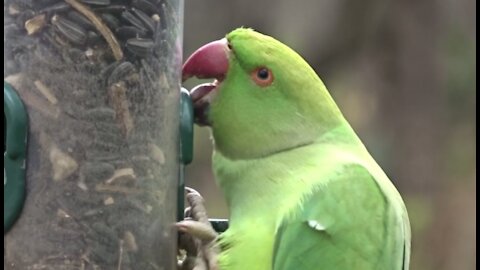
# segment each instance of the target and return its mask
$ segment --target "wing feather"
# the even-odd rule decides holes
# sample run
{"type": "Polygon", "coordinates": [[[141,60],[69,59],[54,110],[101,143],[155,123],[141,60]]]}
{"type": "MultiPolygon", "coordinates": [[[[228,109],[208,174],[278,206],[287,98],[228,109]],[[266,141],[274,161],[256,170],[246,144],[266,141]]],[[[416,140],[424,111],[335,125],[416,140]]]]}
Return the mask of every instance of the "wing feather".
{"type": "Polygon", "coordinates": [[[379,186],[373,176],[364,168],[359,165],[346,166],[342,172],[337,174],[325,184],[319,185],[312,192],[305,196],[302,207],[298,207],[298,213],[291,215],[283,220],[278,228],[274,247],[273,270],[295,270],[299,269],[340,270],[405,270],[404,266],[405,254],[407,250],[403,216],[379,186]],[[314,227],[321,223],[322,230],[314,227]]]}

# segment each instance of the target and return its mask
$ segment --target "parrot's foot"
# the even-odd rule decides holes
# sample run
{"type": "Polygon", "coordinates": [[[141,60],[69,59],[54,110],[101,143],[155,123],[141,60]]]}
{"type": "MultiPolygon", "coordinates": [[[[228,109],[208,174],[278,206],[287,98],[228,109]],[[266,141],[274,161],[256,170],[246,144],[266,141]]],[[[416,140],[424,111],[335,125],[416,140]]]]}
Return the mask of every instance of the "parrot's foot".
{"type": "Polygon", "coordinates": [[[187,193],[186,198],[189,206],[185,211],[185,219],[175,224],[180,233],[179,242],[179,249],[185,251],[186,253],[183,260],[179,262],[179,269],[184,270],[218,270],[217,262],[218,248],[215,244],[218,235],[212,227],[208,219],[203,199],[199,193],[193,189],[187,187],[186,190],[187,193]]]}

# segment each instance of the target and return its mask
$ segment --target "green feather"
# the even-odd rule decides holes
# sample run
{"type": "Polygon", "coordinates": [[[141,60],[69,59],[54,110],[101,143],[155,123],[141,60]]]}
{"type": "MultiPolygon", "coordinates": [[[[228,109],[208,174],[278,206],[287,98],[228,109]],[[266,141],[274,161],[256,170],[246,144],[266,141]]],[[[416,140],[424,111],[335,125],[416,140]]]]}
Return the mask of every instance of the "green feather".
{"type": "Polygon", "coordinates": [[[397,205],[395,201],[391,202],[373,176],[365,168],[358,165],[346,165],[331,176],[326,184],[319,184],[296,211],[293,218],[285,218],[279,227],[276,235],[273,260],[273,270],[311,269],[362,270],[388,269],[395,270],[408,270],[408,265],[404,263],[406,235],[403,220],[403,209],[397,205]]]}

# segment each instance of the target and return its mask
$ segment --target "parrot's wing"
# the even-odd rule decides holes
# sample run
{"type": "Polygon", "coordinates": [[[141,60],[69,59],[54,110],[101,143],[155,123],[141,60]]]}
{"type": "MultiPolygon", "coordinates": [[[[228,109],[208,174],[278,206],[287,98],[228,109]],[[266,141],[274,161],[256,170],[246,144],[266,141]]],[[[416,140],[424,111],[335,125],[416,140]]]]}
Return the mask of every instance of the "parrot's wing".
{"type": "Polygon", "coordinates": [[[275,240],[273,262],[273,270],[294,270],[299,269],[312,270],[316,269],[323,270],[371,270],[375,269],[404,270],[408,269],[408,265],[404,266],[405,252],[409,252],[405,238],[406,233],[401,212],[390,202],[389,198],[366,169],[358,165],[346,166],[342,172],[336,174],[327,183],[319,184],[311,194],[306,197],[293,213],[284,219],[279,226],[275,240]]]}

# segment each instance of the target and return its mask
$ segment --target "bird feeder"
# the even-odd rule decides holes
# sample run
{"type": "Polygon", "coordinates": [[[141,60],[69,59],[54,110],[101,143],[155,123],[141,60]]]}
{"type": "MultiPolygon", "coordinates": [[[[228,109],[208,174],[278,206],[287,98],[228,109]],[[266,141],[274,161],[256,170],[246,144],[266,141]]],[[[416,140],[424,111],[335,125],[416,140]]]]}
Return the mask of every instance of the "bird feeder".
{"type": "Polygon", "coordinates": [[[191,103],[188,93],[180,89],[182,53],[183,0],[5,0],[4,5],[4,117],[6,130],[4,139],[4,269],[176,269],[177,235],[173,225],[183,210],[183,179],[183,165],[191,161],[192,128],[191,103]]]}

